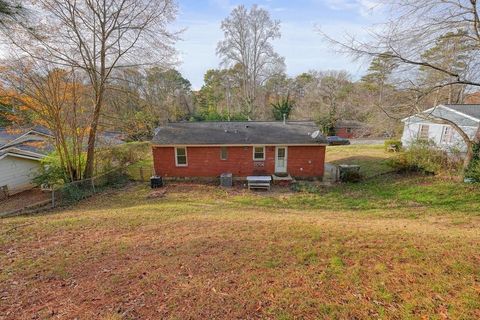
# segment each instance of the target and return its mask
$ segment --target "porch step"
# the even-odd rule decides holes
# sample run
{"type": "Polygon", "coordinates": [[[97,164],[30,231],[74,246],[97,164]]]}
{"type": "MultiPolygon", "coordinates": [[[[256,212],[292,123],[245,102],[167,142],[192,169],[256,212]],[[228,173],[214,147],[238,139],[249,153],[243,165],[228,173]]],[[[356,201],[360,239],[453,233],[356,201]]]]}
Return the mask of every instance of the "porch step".
{"type": "Polygon", "coordinates": [[[273,174],[272,176],[273,184],[283,186],[288,186],[292,183],[295,182],[294,178],[289,175],[288,175],[284,177],[273,174]]]}
{"type": "Polygon", "coordinates": [[[289,175],[282,177],[284,176],[278,176],[274,174],[272,176],[273,181],[293,181],[293,178],[288,174],[289,175]]]}

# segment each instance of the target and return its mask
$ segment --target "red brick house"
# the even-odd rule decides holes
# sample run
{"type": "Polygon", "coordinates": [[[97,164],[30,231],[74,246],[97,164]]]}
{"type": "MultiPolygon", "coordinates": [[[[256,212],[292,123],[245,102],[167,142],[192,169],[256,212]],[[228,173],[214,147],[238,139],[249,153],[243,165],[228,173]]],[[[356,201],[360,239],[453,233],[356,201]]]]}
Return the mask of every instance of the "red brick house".
{"type": "Polygon", "coordinates": [[[224,173],[232,173],[235,178],[240,178],[252,175],[272,175],[276,173],[285,173],[297,178],[323,178],[326,144],[326,140],[319,132],[314,122],[299,121],[285,122],[250,122],[188,122],[170,123],[158,128],[152,142],[154,166],[155,174],[166,178],[179,177],[217,177],[224,173]]]}
{"type": "Polygon", "coordinates": [[[366,128],[364,124],[360,122],[352,120],[340,120],[336,122],[335,127],[335,135],[340,137],[342,138],[349,139],[356,138],[363,135],[365,132],[366,128]]]}

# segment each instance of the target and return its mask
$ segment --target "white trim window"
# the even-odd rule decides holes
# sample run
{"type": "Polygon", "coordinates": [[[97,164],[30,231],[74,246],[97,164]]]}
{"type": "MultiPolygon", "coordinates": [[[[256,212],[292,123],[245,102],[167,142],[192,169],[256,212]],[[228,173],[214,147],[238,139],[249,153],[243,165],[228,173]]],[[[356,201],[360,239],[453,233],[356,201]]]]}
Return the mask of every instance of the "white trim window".
{"type": "Polygon", "coordinates": [[[448,126],[443,126],[442,131],[442,140],[441,138],[442,143],[446,144],[450,144],[452,141],[452,137],[453,133],[452,131],[452,127],[448,126]]]}
{"type": "Polygon", "coordinates": [[[175,147],[175,163],[177,167],[184,167],[188,166],[187,157],[187,148],[185,147],[175,147]]]}
{"type": "Polygon", "coordinates": [[[264,161],[265,159],[265,146],[254,146],[253,149],[253,160],[256,161],[264,161]]]}
{"type": "Polygon", "coordinates": [[[423,140],[428,140],[429,138],[429,125],[423,124],[421,124],[419,128],[418,137],[418,139],[423,140]]]}

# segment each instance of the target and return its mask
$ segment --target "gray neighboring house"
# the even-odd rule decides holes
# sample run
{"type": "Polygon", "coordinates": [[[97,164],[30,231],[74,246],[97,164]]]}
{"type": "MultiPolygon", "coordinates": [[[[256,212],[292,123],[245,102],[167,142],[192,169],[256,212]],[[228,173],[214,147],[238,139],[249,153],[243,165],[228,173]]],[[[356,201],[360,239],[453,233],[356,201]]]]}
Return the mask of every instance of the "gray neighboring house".
{"type": "MultiPolygon", "coordinates": [[[[404,124],[404,131],[401,139],[404,146],[409,147],[414,141],[421,140],[428,140],[432,141],[440,148],[447,151],[457,150],[461,152],[466,152],[466,145],[462,138],[451,125],[435,123],[433,120],[426,119],[418,114],[409,117],[402,120],[404,124]]],[[[480,104],[447,104],[434,107],[424,111],[425,116],[434,116],[450,120],[459,126],[470,138],[474,137],[480,124],[480,104]]]]}
{"type": "MultiPolygon", "coordinates": [[[[5,128],[0,128],[0,196],[3,194],[12,195],[30,189],[34,187],[32,180],[38,173],[41,165],[41,160],[48,154],[54,150],[52,143],[53,136],[49,130],[42,127],[35,127],[31,129],[20,128],[12,131],[5,128]]],[[[122,134],[117,132],[103,132],[98,135],[97,144],[100,147],[105,147],[112,146],[124,143],[122,134]]]]}

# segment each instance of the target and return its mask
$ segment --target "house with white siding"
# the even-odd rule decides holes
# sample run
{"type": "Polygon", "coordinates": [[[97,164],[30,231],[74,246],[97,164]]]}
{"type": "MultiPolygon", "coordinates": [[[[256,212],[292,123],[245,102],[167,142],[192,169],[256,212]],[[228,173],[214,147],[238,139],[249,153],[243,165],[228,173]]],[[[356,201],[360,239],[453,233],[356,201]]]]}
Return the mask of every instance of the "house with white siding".
{"type": "Polygon", "coordinates": [[[477,131],[480,124],[480,104],[446,104],[434,107],[427,110],[420,114],[413,115],[402,120],[404,124],[404,129],[402,137],[402,142],[403,146],[408,147],[414,142],[420,140],[426,140],[434,142],[436,146],[447,151],[453,151],[466,152],[467,147],[464,141],[460,135],[451,125],[439,123],[435,121],[436,118],[449,120],[453,122],[457,125],[472,139],[477,131]]]}
{"type": "MultiPolygon", "coordinates": [[[[31,129],[20,128],[12,129],[0,128],[0,199],[5,195],[12,195],[30,189],[34,187],[32,180],[37,176],[41,165],[41,161],[47,154],[51,153],[54,149],[52,141],[54,138],[50,131],[42,127],[38,126],[31,129]]],[[[97,139],[97,148],[111,147],[123,143],[123,133],[105,131],[98,134],[97,139]]]]}
{"type": "Polygon", "coordinates": [[[48,153],[52,151],[52,147],[49,141],[52,137],[48,131],[42,128],[35,128],[27,130],[18,129],[13,131],[4,128],[0,128],[0,193],[3,194],[11,195],[33,188],[32,179],[37,175],[41,165],[41,161],[48,153]]]}

